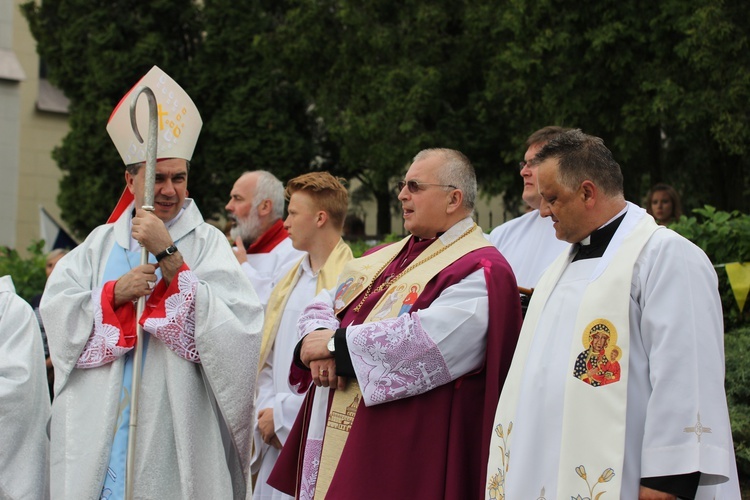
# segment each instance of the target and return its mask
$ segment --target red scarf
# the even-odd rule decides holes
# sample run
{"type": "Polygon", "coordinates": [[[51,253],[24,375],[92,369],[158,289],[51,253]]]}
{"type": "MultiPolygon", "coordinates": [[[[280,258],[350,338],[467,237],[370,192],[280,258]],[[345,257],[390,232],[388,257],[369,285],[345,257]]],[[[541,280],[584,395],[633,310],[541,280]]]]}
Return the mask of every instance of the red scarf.
{"type": "Polygon", "coordinates": [[[288,233],[283,225],[283,221],[279,219],[265,232],[254,242],[248,247],[247,252],[249,254],[268,253],[276,247],[281,242],[288,237],[288,233]]]}

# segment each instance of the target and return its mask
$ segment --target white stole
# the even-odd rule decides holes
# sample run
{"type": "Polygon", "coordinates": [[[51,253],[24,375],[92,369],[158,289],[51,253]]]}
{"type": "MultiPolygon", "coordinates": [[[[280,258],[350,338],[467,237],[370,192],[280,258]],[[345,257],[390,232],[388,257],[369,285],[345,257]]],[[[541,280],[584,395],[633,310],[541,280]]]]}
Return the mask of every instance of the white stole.
{"type": "MultiPolygon", "coordinates": [[[[606,490],[608,498],[618,498],[621,486],[625,439],[629,342],[629,317],[630,291],[634,264],[644,245],[659,226],[641,209],[629,203],[628,212],[591,275],[577,313],[566,375],[562,424],[562,439],[557,477],[557,498],[582,496],[592,498],[606,490]],[[608,339],[601,365],[595,366],[593,378],[581,373],[581,366],[593,368],[586,363],[591,331],[606,331],[608,339]],[[612,370],[616,364],[619,379],[613,379],[612,370]],[[619,352],[614,362],[612,350],[616,348],[619,352]]],[[[488,468],[486,498],[496,498],[505,493],[506,481],[524,480],[513,471],[512,433],[526,361],[545,305],[563,273],[572,260],[573,254],[565,252],[551,265],[538,284],[525,319],[509,373],[501,394],[495,419],[495,430],[491,439],[488,468]]]]}

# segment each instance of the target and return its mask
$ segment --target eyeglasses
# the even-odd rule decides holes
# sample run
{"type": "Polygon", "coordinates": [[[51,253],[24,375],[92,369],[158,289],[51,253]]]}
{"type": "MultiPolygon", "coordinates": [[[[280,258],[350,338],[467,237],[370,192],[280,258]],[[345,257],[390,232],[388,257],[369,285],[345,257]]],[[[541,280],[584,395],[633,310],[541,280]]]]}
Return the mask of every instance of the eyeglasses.
{"type": "Polygon", "coordinates": [[[519,169],[521,170],[527,166],[530,168],[537,166],[537,163],[533,160],[535,159],[528,160],[530,161],[523,160],[519,162],[519,169]]]}
{"type": "Polygon", "coordinates": [[[433,186],[446,187],[454,189],[458,189],[456,186],[452,185],[439,184],[420,182],[413,180],[405,181],[407,180],[401,180],[397,184],[399,192],[403,190],[404,187],[408,187],[409,192],[413,194],[426,189],[426,186],[433,186]]]}

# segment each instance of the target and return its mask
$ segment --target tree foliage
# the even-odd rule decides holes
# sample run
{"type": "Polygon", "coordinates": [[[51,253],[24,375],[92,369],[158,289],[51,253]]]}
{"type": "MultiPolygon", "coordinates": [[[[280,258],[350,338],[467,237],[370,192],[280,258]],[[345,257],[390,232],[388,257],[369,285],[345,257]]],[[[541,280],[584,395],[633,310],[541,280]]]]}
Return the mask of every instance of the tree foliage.
{"type": "Polygon", "coordinates": [[[44,241],[40,240],[31,243],[27,249],[28,257],[23,258],[17,250],[4,247],[0,247],[0,277],[8,275],[13,279],[15,289],[17,294],[29,302],[37,295],[42,293],[46,282],[45,263],[45,256],[43,251],[44,241]]]}
{"type": "Polygon", "coordinates": [[[441,1],[425,3],[416,0],[363,2],[351,0],[296,0],[274,36],[267,41],[278,49],[280,61],[312,102],[330,140],[337,148],[335,170],[341,175],[358,178],[373,194],[378,203],[377,227],[380,234],[390,233],[390,207],[395,198],[393,186],[415,153],[426,147],[452,147],[463,150],[484,170],[497,162],[489,153],[500,126],[494,130],[484,127],[476,117],[482,113],[482,63],[487,47],[474,46],[473,11],[466,2],[441,1]]]}
{"type": "Polygon", "coordinates": [[[201,209],[208,215],[222,212],[232,185],[243,171],[260,169],[272,171],[282,182],[309,170],[319,154],[313,141],[315,122],[307,112],[307,102],[276,64],[274,50],[268,50],[262,41],[274,31],[286,12],[285,1],[236,2],[229,0],[209,0],[204,3],[203,14],[205,37],[200,50],[191,65],[195,86],[194,99],[203,116],[204,126],[194,160],[197,167],[191,170],[191,193],[197,185],[201,209]]]}
{"type": "Polygon", "coordinates": [[[389,234],[394,184],[418,149],[439,146],[461,149],[474,161],[482,191],[517,199],[522,187],[516,167],[526,135],[550,123],[577,127],[604,138],[624,169],[627,197],[637,203],[653,182],[669,182],[680,190],[687,208],[709,204],[724,210],[750,210],[748,194],[750,131],[747,103],[750,96],[750,4],[720,0],[668,0],[648,3],[616,0],[587,0],[571,5],[555,0],[374,1],[340,0],[257,0],[241,3],[219,0],[194,3],[190,0],[122,1],[47,0],[23,5],[43,59],[55,62],[48,76],[71,98],[71,131],[54,155],[64,173],[59,200],[64,218],[79,236],[104,219],[121,189],[122,166],[103,129],[110,111],[128,88],[155,63],[185,86],[200,108],[205,124],[191,170],[191,194],[208,215],[221,211],[232,182],[242,170],[264,168],[284,179],[310,169],[327,169],[341,176],[358,178],[378,202],[378,233],[389,234]]]}
{"type": "Polygon", "coordinates": [[[706,203],[725,209],[747,209],[749,133],[747,103],[750,86],[750,60],[747,49],[750,18],[750,7],[745,3],[716,0],[672,0],[648,3],[607,0],[587,0],[572,7],[553,0],[508,0],[504,8],[486,9],[494,25],[491,41],[498,49],[488,62],[487,96],[509,125],[508,147],[503,153],[504,159],[513,155],[516,145],[532,130],[550,124],[573,126],[605,139],[624,169],[628,199],[639,202],[652,183],[665,181],[677,185],[690,206],[706,203]]]}
{"type": "Polygon", "coordinates": [[[747,354],[750,350],[750,327],[745,326],[732,331],[728,331],[725,336],[725,363],[726,367],[725,387],[727,395],[738,472],[743,490],[748,486],[750,474],[750,366],[747,361],[747,354]]]}

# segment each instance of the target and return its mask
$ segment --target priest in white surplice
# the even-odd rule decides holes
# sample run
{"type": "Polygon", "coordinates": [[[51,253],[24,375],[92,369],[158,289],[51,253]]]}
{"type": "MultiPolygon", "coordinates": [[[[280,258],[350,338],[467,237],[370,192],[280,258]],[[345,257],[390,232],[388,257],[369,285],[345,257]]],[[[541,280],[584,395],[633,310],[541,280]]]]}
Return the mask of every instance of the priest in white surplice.
{"type": "MultiPolygon", "coordinates": [[[[127,117],[131,93],[127,94],[112,114],[107,128],[126,166],[126,193],[134,197],[134,203],[118,205],[122,210],[113,222],[100,226],[59,262],[48,282],[41,306],[55,372],[55,393],[51,424],[51,498],[67,499],[123,498],[130,410],[131,377],[137,320],[145,328],[134,468],[134,497],[168,499],[225,499],[250,497],[249,469],[254,412],[253,401],[263,315],[257,296],[239,267],[222,232],[205,222],[193,200],[186,198],[189,164],[201,124],[199,113],[186,93],[166,74],[155,66],[138,84],[148,85],[155,92],[164,130],[159,131],[153,210],[144,210],[145,152],[134,136],[127,117]],[[133,300],[148,295],[144,314],[137,319],[133,300]],[[149,264],[140,265],[141,245],[149,251],[149,264]]],[[[139,111],[139,128],[144,135],[148,124],[139,111]]]]}
{"type": "Polygon", "coordinates": [[[295,248],[307,252],[275,287],[268,304],[263,339],[256,405],[258,416],[254,437],[253,472],[258,474],[253,498],[257,500],[278,500],[293,498],[266,484],[267,479],[296,419],[304,397],[292,391],[288,383],[288,374],[297,341],[297,322],[304,309],[321,290],[333,288],[344,265],[353,258],[352,252],[341,236],[348,205],[348,192],[340,180],[325,172],[311,172],[294,178],[287,183],[286,195],[289,200],[288,215],[284,225],[295,248]]]}
{"type": "Polygon", "coordinates": [[[283,223],[284,207],[284,188],[282,182],[268,171],[258,170],[243,173],[235,182],[230,194],[230,201],[226,204],[227,216],[232,225],[231,234],[235,244],[233,248],[235,255],[243,270],[252,284],[264,308],[268,302],[272,289],[305,254],[295,248],[283,223]]]}
{"type": "Polygon", "coordinates": [[[524,160],[520,162],[520,174],[523,179],[522,199],[533,210],[521,216],[508,221],[493,229],[488,238],[511,265],[519,287],[534,289],[542,274],[560,253],[567,249],[567,244],[557,239],[550,219],[542,217],[539,211],[541,200],[537,185],[537,169],[533,159],[536,154],[548,141],[567,129],[557,126],[547,126],[532,133],[526,141],[527,149],[524,155],[524,160]]]}
{"type": "Polygon", "coordinates": [[[486,498],[524,499],[615,498],[632,499],[717,498],[740,499],[724,385],[723,321],[715,271],[702,250],[672,231],[658,226],[644,210],[624,200],[621,169],[601,140],[574,129],[549,142],[537,155],[539,191],[542,197],[541,216],[551,217],[558,238],[574,244],[543,275],[533,295],[506,383],[498,405],[490,449],[486,498]]]}
{"type": "Polygon", "coordinates": [[[32,499],[39,500],[49,498],[48,483],[48,450],[49,442],[46,430],[50,410],[42,336],[32,307],[15,293],[15,289],[11,276],[1,276],[0,281],[0,498],[10,500],[32,499]]]}

